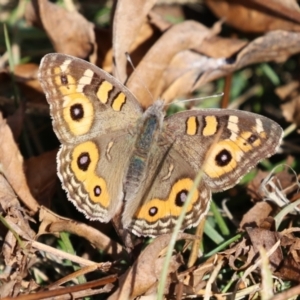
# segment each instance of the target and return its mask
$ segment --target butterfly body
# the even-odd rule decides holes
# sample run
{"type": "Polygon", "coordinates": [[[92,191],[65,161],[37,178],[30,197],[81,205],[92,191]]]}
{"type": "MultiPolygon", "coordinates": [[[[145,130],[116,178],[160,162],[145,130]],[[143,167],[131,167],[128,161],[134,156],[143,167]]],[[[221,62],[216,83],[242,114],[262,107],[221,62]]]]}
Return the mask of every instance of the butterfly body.
{"type": "Polygon", "coordinates": [[[275,153],[281,141],[282,131],[279,125],[267,118],[255,114],[233,110],[210,109],[181,112],[165,118],[163,108],[163,101],[159,100],[144,111],[130,91],[113,77],[95,66],[77,58],[60,54],[50,54],[45,56],[40,66],[39,77],[49,103],[55,132],[62,144],[57,157],[59,176],[71,202],[89,218],[107,222],[112,219],[122,207],[122,224],[137,235],[154,236],[164,233],[171,232],[177,221],[194,180],[199,171],[203,173],[201,181],[188,206],[182,229],[197,225],[208,210],[211,193],[225,190],[236,184],[245,173],[262,159],[275,153]]]}

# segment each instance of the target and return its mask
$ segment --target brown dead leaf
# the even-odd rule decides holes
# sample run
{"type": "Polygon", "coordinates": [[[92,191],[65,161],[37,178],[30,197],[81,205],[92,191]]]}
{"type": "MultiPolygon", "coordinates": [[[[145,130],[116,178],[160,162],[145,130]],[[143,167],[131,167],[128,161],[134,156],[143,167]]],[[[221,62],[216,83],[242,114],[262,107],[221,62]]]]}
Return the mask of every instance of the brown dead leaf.
{"type": "Polygon", "coordinates": [[[49,37],[56,51],[62,53],[69,54],[77,57],[84,58],[90,57],[91,62],[95,63],[96,59],[95,55],[97,46],[95,42],[94,26],[95,25],[88,21],[80,14],[76,11],[68,11],[57,5],[44,0],[35,0],[27,3],[26,12],[25,17],[29,23],[44,29],[49,37]]]}
{"type": "Polygon", "coordinates": [[[300,125],[300,82],[295,80],[283,86],[276,88],[275,91],[282,101],[281,107],[283,116],[284,116],[287,122],[295,123],[299,129],[300,125]]]}
{"type": "Polygon", "coordinates": [[[223,251],[222,254],[226,257],[228,257],[229,262],[229,266],[234,270],[238,271],[240,270],[244,270],[249,267],[252,262],[253,264],[253,259],[255,255],[253,248],[249,243],[248,239],[244,238],[242,238],[242,240],[227,250],[223,251]]]}
{"type": "Polygon", "coordinates": [[[219,18],[223,18],[229,25],[238,29],[239,30],[249,32],[260,33],[268,31],[281,29],[291,31],[300,31],[300,26],[299,22],[300,18],[300,12],[299,7],[295,0],[285,1],[272,0],[268,1],[258,1],[254,0],[246,1],[224,0],[206,0],[205,2],[210,8],[219,18]]]}
{"type": "Polygon", "coordinates": [[[285,255],[284,260],[282,264],[278,270],[275,275],[285,280],[288,280],[300,282],[300,240],[293,232],[298,233],[300,228],[289,228],[280,233],[281,239],[281,244],[283,248],[285,248],[287,255],[285,255]]]}
{"type": "Polygon", "coordinates": [[[194,89],[217,78],[223,77],[248,65],[260,62],[266,62],[270,61],[281,62],[286,61],[288,57],[300,52],[300,33],[278,30],[267,33],[263,36],[256,39],[251,42],[233,57],[229,59],[218,59],[218,67],[204,72],[194,86],[194,89]]]}
{"type": "Polygon", "coordinates": [[[190,268],[178,274],[178,278],[176,284],[179,282],[184,284],[183,289],[183,294],[188,295],[193,295],[197,294],[198,290],[205,289],[207,282],[206,278],[205,277],[213,271],[218,261],[223,260],[224,258],[221,254],[221,256],[216,255],[211,257],[208,260],[201,264],[190,268]]]}
{"type": "MultiPolygon", "coordinates": [[[[267,251],[271,249],[278,240],[278,234],[269,230],[267,230],[260,228],[246,228],[246,230],[249,236],[252,243],[255,254],[259,254],[259,248],[262,247],[267,251]]],[[[277,270],[283,260],[283,255],[280,247],[278,247],[275,251],[269,258],[270,266],[272,270],[277,270]]]]}
{"type": "Polygon", "coordinates": [[[1,139],[0,148],[0,159],[1,171],[5,176],[8,181],[11,185],[15,192],[20,198],[23,203],[34,213],[38,212],[39,206],[36,201],[32,196],[28,187],[24,173],[23,168],[23,159],[16,144],[14,140],[10,129],[0,113],[0,135],[1,139]]]}
{"type": "Polygon", "coordinates": [[[7,282],[2,285],[1,284],[0,291],[0,298],[3,299],[3,298],[13,296],[14,293],[18,294],[18,291],[22,290],[19,282],[17,279],[15,279],[7,282]]]}
{"type": "Polygon", "coordinates": [[[2,210],[7,211],[11,205],[16,205],[16,202],[14,201],[17,201],[16,196],[11,187],[7,181],[3,176],[0,172],[0,202],[1,212],[2,210]]]}
{"type": "Polygon", "coordinates": [[[177,97],[186,95],[187,93],[191,93],[195,88],[195,84],[201,73],[205,72],[209,70],[216,69],[219,67],[219,61],[216,59],[211,59],[205,56],[190,50],[186,50],[180,52],[176,54],[165,71],[160,82],[159,86],[162,93],[160,97],[166,101],[167,103],[170,102],[177,97]]]}
{"type": "MultiPolygon", "coordinates": [[[[150,288],[153,293],[153,288],[156,288],[161,272],[163,265],[163,258],[159,258],[160,252],[167,247],[170,241],[171,234],[166,234],[158,237],[141,253],[133,265],[120,279],[120,286],[118,290],[108,298],[109,300],[122,299],[133,299],[146,293],[150,288]]],[[[179,264],[174,257],[170,264],[169,269],[169,273],[174,272],[179,268],[179,264]]],[[[194,239],[197,237],[187,234],[179,233],[176,240],[185,239],[194,239]]]]}
{"type": "Polygon", "coordinates": [[[129,78],[127,86],[131,91],[141,102],[142,106],[146,107],[153,103],[153,99],[156,99],[162,95],[162,75],[173,58],[178,52],[189,49],[197,49],[204,39],[211,35],[211,31],[201,24],[194,21],[187,21],[173,26],[162,35],[147,53],[129,78]],[[152,97],[148,94],[150,90],[152,97]],[[147,87],[148,91],[146,90],[145,86],[147,87]]]}
{"type": "Polygon", "coordinates": [[[208,57],[213,58],[229,58],[231,57],[243,49],[248,43],[247,41],[234,38],[225,38],[218,36],[213,36],[203,40],[203,42],[199,45],[198,52],[208,57]]]}
{"type": "Polygon", "coordinates": [[[120,244],[119,244],[99,231],[92,227],[82,223],[62,217],[52,212],[44,207],[41,207],[40,214],[39,218],[41,222],[39,229],[38,235],[47,234],[52,233],[53,234],[65,231],[82,237],[86,239],[98,249],[104,250],[106,254],[112,255],[116,259],[123,258],[127,256],[127,254],[120,244]]]}
{"type": "Polygon", "coordinates": [[[117,1],[116,8],[114,13],[113,34],[113,54],[118,72],[114,72],[118,77],[121,82],[125,82],[127,77],[126,70],[127,61],[125,53],[130,51],[133,43],[139,33],[148,13],[156,2],[156,0],[147,1],[131,0],[125,0],[121,1],[117,1]]]}
{"type": "Polygon", "coordinates": [[[300,282],[300,262],[295,260],[292,254],[288,254],[284,259],[282,265],[276,273],[276,275],[285,280],[288,280],[300,282]]]}
{"type": "Polygon", "coordinates": [[[159,29],[160,32],[164,32],[165,31],[173,25],[165,19],[167,18],[163,18],[161,15],[161,13],[157,12],[157,8],[160,6],[156,6],[150,11],[149,12],[147,18],[148,18],[151,25],[158,29],[159,29]]]}
{"type": "Polygon", "coordinates": [[[246,47],[246,41],[235,41],[230,48],[226,46],[233,40],[213,38],[211,32],[203,26],[200,30],[200,24],[196,25],[184,22],[174,26],[167,30],[148,52],[132,74],[128,81],[128,86],[138,99],[142,99],[142,105],[146,107],[159,97],[168,102],[178,96],[185,95],[192,92],[197,88],[210,81],[227,75],[247,65],[259,62],[274,61],[284,61],[290,56],[300,51],[300,34],[291,32],[277,31],[272,32],[249,43],[246,47]],[[204,49],[227,49],[222,51],[212,51],[210,58],[200,54],[202,52],[208,54],[204,49]],[[188,31],[195,33],[190,42],[185,38],[180,39],[179,37],[185,34],[189,36],[188,31]],[[149,89],[151,96],[145,87],[149,89]]]}
{"type": "Polygon", "coordinates": [[[253,227],[260,227],[260,226],[266,218],[270,215],[273,210],[273,208],[271,204],[267,202],[257,202],[252,208],[245,213],[240,223],[240,228],[245,228],[250,226],[253,227]]]}
{"type": "MultiPolygon", "coordinates": [[[[126,46],[129,41],[128,33],[133,33],[132,29],[126,33],[124,43],[118,43],[118,49],[113,49],[118,53],[114,54],[120,58],[120,61],[117,58],[113,59],[112,39],[112,31],[108,29],[95,28],[97,51],[97,60],[96,65],[99,66],[110,73],[114,72],[116,78],[117,78],[122,82],[124,82],[124,78],[127,78],[127,74],[132,72],[132,65],[128,66],[126,72],[127,60],[125,55],[126,51],[130,54],[130,58],[134,66],[137,66],[140,61],[148,50],[155,42],[161,34],[159,33],[171,25],[170,24],[162,21],[157,15],[150,11],[147,20],[145,17],[142,24],[138,29],[130,45],[131,46],[126,46]],[[126,77],[123,77],[122,72],[126,75],[126,77]],[[112,70],[114,66],[116,70],[112,70]]],[[[118,25],[121,31],[124,28],[118,25]]],[[[118,18],[114,20],[118,24],[118,18]]]]}
{"type": "Polygon", "coordinates": [[[300,250],[300,237],[299,239],[296,235],[299,231],[300,233],[300,228],[298,227],[292,227],[282,231],[280,234],[281,241],[281,245],[284,247],[289,247],[290,249],[290,251],[294,257],[296,261],[300,263],[300,253],[297,252],[300,250]]]}

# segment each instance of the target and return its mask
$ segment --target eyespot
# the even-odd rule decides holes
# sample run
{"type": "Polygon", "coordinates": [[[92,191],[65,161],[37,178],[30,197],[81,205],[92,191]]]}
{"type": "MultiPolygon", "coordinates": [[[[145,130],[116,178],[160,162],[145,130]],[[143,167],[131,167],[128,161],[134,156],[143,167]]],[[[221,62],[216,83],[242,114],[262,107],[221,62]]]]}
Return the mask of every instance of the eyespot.
{"type": "Polygon", "coordinates": [[[149,215],[153,217],[154,216],[157,214],[158,210],[158,208],[156,207],[151,207],[149,210],[149,215]]]}
{"type": "Polygon", "coordinates": [[[63,74],[60,76],[61,82],[63,85],[67,85],[68,84],[68,80],[66,75],[63,74]]]}
{"type": "Polygon", "coordinates": [[[175,205],[181,207],[183,206],[187,198],[188,192],[187,190],[181,190],[181,191],[177,193],[175,200],[175,205]]]}
{"type": "Polygon", "coordinates": [[[100,196],[102,191],[100,186],[98,185],[97,184],[94,188],[94,194],[97,198],[98,197],[100,196]]]}
{"type": "Polygon", "coordinates": [[[77,104],[73,104],[70,108],[70,113],[72,120],[77,121],[81,120],[84,116],[84,111],[83,107],[81,103],[75,103],[77,104]]]}
{"type": "Polygon", "coordinates": [[[221,150],[216,156],[215,159],[217,165],[223,167],[221,166],[225,166],[227,165],[231,162],[232,158],[232,156],[230,152],[226,149],[221,150]]]}
{"type": "Polygon", "coordinates": [[[77,165],[79,169],[83,171],[87,171],[89,166],[91,162],[90,156],[88,152],[82,152],[78,157],[77,161],[77,165]]]}
{"type": "Polygon", "coordinates": [[[253,144],[258,138],[258,136],[254,134],[253,134],[246,140],[251,144],[253,144]]]}

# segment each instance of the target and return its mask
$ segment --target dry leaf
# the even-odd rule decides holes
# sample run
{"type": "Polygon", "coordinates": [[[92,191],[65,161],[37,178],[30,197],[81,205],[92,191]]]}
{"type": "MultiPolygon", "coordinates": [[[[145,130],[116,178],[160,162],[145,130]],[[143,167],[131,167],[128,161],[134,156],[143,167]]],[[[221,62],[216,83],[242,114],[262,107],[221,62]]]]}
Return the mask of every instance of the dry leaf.
{"type": "Polygon", "coordinates": [[[199,87],[206,83],[218,78],[223,77],[248,65],[260,62],[274,61],[279,63],[285,61],[289,57],[300,51],[300,33],[290,32],[279,30],[267,33],[263,36],[256,39],[251,42],[233,57],[229,59],[218,59],[219,64],[218,68],[212,69],[203,73],[195,85],[195,88],[199,87]]]}
{"type": "Polygon", "coordinates": [[[116,259],[120,257],[120,256],[124,258],[127,254],[120,244],[114,241],[110,238],[94,228],[85,224],[62,217],[58,215],[43,207],[40,211],[40,215],[39,218],[41,222],[39,229],[38,235],[50,233],[54,233],[66,231],[71,233],[82,237],[86,239],[98,249],[102,250],[106,253],[113,256],[116,259]]]}
{"type": "Polygon", "coordinates": [[[96,49],[94,29],[94,25],[88,21],[80,14],[76,11],[68,11],[57,5],[44,0],[36,0],[28,2],[26,9],[26,18],[29,23],[44,29],[52,42],[56,52],[58,52],[72,55],[77,57],[84,58],[90,57],[90,60],[95,63],[96,59],[95,55],[96,49]]]}
{"type": "Polygon", "coordinates": [[[288,254],[284,259],[282,265],[276,273],[276,275],[285,280],[297,281],[299,284],[300,280],[300,264],[299,260],[297,261],[295,261],[294,257],[290,254],[288,254]]]}
{"type": "Polygon", "coordinates": [[[185,22],[175,25],[165,32],[155,44],[147,53],[130,77],[127,86],[131,91],[139,100],[142,106],[146,107],[153,103],[153,99],[156,99],[162,95],[162,75],[170,63],[173,58],[178,52],[189,49],[196,49],[201,43],[201,41],[210,36],[211,32],[205,26],[193,21],[185,21],[185,22]]]}
{"type": "Polygon", "coordinates": [[[252,245],[249,245],[249,243],[248,239],[244,238],[242,238],[242,240],[227,250],[224,251],[224,255],[228,257],[229,261],[229,265],[232,269],[237,271],[244,270],[250,266],[253,262],[253,261],[255,254],[254,250],[252,245]]]}
{"type": "Polygon", "coordinates": [[[213,272],[214,269],[216,265],[219,260],[223,260],[225,258],[221,255],[219,256],[217,255],[210,257],[209,259],[202,263],[178,274],[177,284],[182,283],[184,284],[183,289],[183,294],[188,295],[192,295],[197,294],[198,291],[205,288],[207,282],[206,280],[206,276],[213,272]]]}
{"type": "Polygon", "coordinates": [[[113,36],[113,54],[117,68],[117,72],[113,72],[118,75],[118,79],[124,83],[127,78],[126,69],[127,61],[125,53],[130,51],[133,43],[139,33],[147,15],[150,10],[156,2],[156,0],[147,1],[131,0],[124,0],[122,1],[117,1],[116,8],[114,13],[113,36]]]}
{"type": "MultiPolygon", "coordinates": [[[[267,230],[260,228],[246,228],[247,233],[248,233],[253,246],[253,248],[256,254],[259,253],[259,248],[262,247],[267,251],[271,249],[278,240],[278,234],[269,230],[267,230]]],[[[269,258],[270,266],[272,270],[276,270],[280,265],[283,260],[283,255],[280,247],[278,247],[275,251],[269,258]]]]}
{"type": "Polygon", "coordinates": [[[1,273],[0,277],[1,281],[0,296],[1,299],[9,296],[14,296],[19,293],[24,289],[24,285],[21,286],[22,281],[28,276],[28,271],[30,268],[33,261],[35,261],[35,256],[29,244],[22,241],[22,238],[27,239],[34,239],[35,233],[29,225],[29,217],[21,206],[13,190],[1,173],[0,176],[0,201],[2,212],[2,217],[4,218],[6,226],[4,232],[1,225],[1,234],[3,241],[1,251],[6,267],[1,273]],[[18,235],[19,241],[16,239],[18,235]],[[22,244],[19,243],[20,239],[22,244]]]}
{"type": "Polygon", "coordinates": [[[282,101],[281,107],[283,116],[284,116],[287,122],[295,123],[299,129],[300,125],[300,82],[295,80],[283,86],[276,88],[275,91],[282,101]]]}
{"type": "Polygon", "coordinates": [[[286,1],[271,0],[267,1],[258,1],[252,0],[245,1],[223,0],[206,0],[205,2],[210,8],[219,18],[223,18],[229,25],[236,28],[241,31],[260,33],[268,31],[282,29],[282,30],[299,31],[300,27],[299,21],[300,19],[300,11],[296,1],[292,0],[286,1]]]}
{"type": "Polygon", "coordinates": [[[39,206],[36,201],[32,196],[28,187],[24,173],[23,168],[23,159],[14,140],[10,129],[0,113],[0,135],[1,139],[0,148],[0,171],[4,174],[6,178],[13,188],[15,192],[20,198],[23,203],[34,213],[38,212],[39,206]]]}
{"type": "MultiPolygon", "coordinates": [[[[161,270],[163,263],[161,258],[159,258],[159,255],[162,250],[167,247],[170,241],[171,234],[166,234],[158,237],[141,253],[133,265],[120,279],[120,286],[118,290],[112,295],[108,298],[109,300],[122,299],[133,299],[138,296],[142,295],[150,289],[155,285],[156,286],[160,278],[161,270]]],[[[169,273],[175,271],[179,266],[178,262],[172,260],[169,266],[169,273]]],[[[178,233],[177,240],[184,239],[195,239],[194,236],[182,233],[178,233]]]]}
{"type": "Polygon", "coordinates": [[[250,226],[253,227],[260,227],[260,226],[265,219],[270,215],[273,210],[273,208],[271,204],[267,202],[258,202],[249,210],[245,213],[240,223],[240,228],[245,228],[250,226]]]}

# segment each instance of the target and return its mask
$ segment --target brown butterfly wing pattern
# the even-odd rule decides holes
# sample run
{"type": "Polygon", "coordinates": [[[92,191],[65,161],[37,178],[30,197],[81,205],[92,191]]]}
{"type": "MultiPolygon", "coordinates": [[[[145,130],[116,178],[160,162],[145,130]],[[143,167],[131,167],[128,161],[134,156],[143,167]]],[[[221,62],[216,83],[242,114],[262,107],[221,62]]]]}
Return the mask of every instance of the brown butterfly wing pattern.
{"type": "MultiPolygon", "coordinates": [[[[166,156],[161,154],[162,166],[156,172],[156,177],[150,185],[150,191],[144,196],[142,204],[133,216],[133,220],[129,227],[138,235],[157,235],[171,232],[177,221],[183,205],[192,186],[196,175],[201,172],[201,181],[196,192],[193,193],[182,225],[182,229],[197,225],[206,214],[211,196],[211,192],[217,192],[228,189],[234,185],[252,168],[261,160],[272,155],[276,152],[282,137],[282,129],[276,122],[256,114],[234,110],[206,109],[178,113],[165,119],[159,143],[172,145],[166,156]]],[[[154,153],[159,153],[156,148],[154,153]]]]}
{"type": "Polygon", "coordinates": [[[62,143],[69,143],[74,144],[83,140],[87,140],[92,137],[99,136],[126,129],[134,126],[137,120],[142,114],[143,110],[133,95],[129,92],[127,88],[118,81],[112,76],[92,64],[80,59],[70,56],[62,54],[48,54],[42,59],[39,70],[39,79],[46,95],[47,100],[50,105],[50,111],[53,121],[53,127],[57,136],[62,143]]]}
{"type": "Polygon", "coordinates": [[[112,218],[122,203],[123,193],[123,171],[128,160],[124,153],[128,153],[131,141],[129,132],[134,130],[137,120],[142,114],[142,108],[130,92],[112,76],[86,61],[62,54],[48,54],[42,60],[39,72],[39,79],[46,94],[47,99],[50,105],[50,113],[52,117],[54,130],[62,145],[57,157],[58,167],[58,174],[67,193],[69,198],[80,211],[90,218],[106,222],[112,218]],[[115,161],[112,168],[112,157],[119,160],[115,161]]]}
{"type": "Polygon", "coordinates": [[[79,210],[89,218],[107,222],[112,219],[124,203],[122,218],[123,225],[137,235],[155,236],[172,231],[177,222],[197,174],[201,172],[201,180],[196,190],[192,195],[181,229],[196,226],[207,213],[212,192],[222,191],[235,185],[245,174],[261,160],[275,153],[282,139],[282,130],[278,124],[267,118],[251,113],[234,110],[223,110],[213,109],[188,111],[175,114],[164,119],[164,103],[159,100],[143,112],[142,107],[128,89],[112,76],[88,62],[70,56],[59,54],[48,54],[43,60],[40,67],[39,77],[48,100],[54,129],[62,145],[57,157],[58,165],[58,174],[69,198],[79,210]]]}

